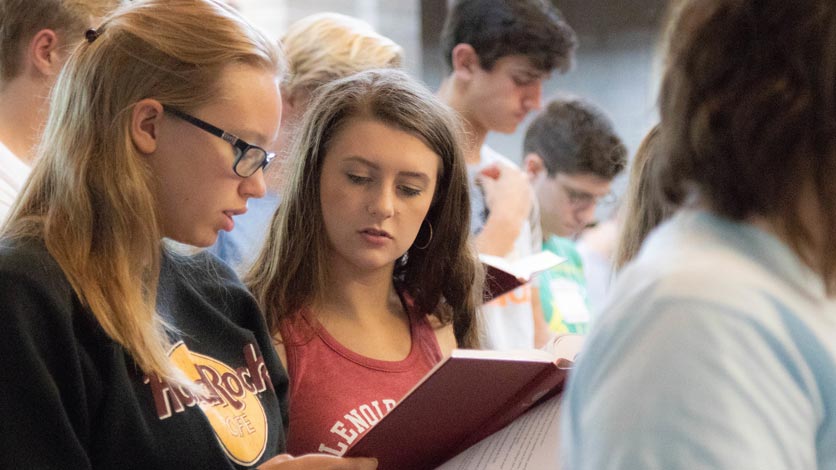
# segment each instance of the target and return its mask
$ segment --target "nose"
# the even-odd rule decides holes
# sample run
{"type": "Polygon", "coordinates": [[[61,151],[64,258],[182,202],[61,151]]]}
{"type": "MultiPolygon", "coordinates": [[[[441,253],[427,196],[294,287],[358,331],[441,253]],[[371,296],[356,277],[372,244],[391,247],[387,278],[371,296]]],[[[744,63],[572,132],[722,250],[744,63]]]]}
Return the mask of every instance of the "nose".
{"type": "Polygon", "coordinates": [[[239,187],[239,193],[246,198],[262,198],[266,193],[266,185],[263,168],[250,176],[241,180],[239,187]]]}
{"type": "Polygon", "coordinates": [[[580,208],[576,212],[576,220],[578,221],[578,225],[584,227],[594,220],[595,212],[597,205],[593,203],[580,208]]]}
{"type": "Polygon", "coordinates": [[[395,212],[395,188],[388,185],[380,185],[379,190],[370,192],[370,199],[368,203],[368,212],[373,216],[380,219],[386,219],[393,216],[395,212]]]}
{"type": "Polygon", "coordinates": [[[525,98],[525,106],[530,111],[536,111],[542,109],[542,99],[543,85],[542,80],[537,80],[527,88],[525,98]]]}

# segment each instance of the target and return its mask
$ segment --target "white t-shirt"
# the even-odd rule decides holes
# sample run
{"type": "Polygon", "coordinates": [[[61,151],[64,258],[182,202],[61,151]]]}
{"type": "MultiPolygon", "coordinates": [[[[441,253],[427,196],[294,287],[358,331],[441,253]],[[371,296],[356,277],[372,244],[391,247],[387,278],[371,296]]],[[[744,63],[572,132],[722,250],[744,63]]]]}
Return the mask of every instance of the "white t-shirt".
{"type": "Polygon", "coordinates": [[[0,141],[0,225],[4,222],[11,206],[22,188],[31,171],[30,167],[16,156],[0,141]]]}
{"type": "MultiPolygon", "coordinates": [[[[532,304],[532,290],[530,285],[526,284],[482,306],[482,318],[486,332],[486,340],[483,346],[487,349],[505,350],[520,349],[530,349],[534,347],[534,328],[532,304]]],[[[473,223],[471,225],[477,233],[484,223],[486,216],[484,195],[474,182],[479,171],[486,166],[500,161],[511,166],[518,167],[516,164],[487,146],[482,146],[480,153],[481,161],[477,164],[469,165],[469,174],[471,178],[471,198],[473,223]]],[[[524,223],[511,251],[504,259],[513,261],[541,250],[541,232],[539,222],[539,213],[533,197],[532,213],[527,223],[524,223]]]]}

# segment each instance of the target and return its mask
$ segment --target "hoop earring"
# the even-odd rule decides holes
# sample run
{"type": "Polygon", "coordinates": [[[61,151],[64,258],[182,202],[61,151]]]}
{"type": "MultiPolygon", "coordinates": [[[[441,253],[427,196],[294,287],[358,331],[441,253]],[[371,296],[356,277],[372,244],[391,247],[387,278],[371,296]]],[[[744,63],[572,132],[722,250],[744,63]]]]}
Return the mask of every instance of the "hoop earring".
{"type": "MultiPolygon", "coordinates": [[[[429,229],[429,237],[425,244],[422,245],[424,246],[418,246],[413,243],[413,245],[416,249],[423,250],[427,248],[430,244],[432,240],[433,236],[433,229],[430,221],[426,219],[425,218],[423,222],[426,222],[429,229]]],[[[419,232],[420,234],[420,230],[419,228],[419,232]]]]}

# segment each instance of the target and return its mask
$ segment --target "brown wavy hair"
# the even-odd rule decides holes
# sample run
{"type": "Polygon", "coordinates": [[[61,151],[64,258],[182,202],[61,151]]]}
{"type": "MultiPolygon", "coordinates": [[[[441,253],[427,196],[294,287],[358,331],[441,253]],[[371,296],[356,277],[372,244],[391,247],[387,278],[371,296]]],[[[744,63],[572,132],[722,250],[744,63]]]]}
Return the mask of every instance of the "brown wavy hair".
{"type": "Polygon", "coordinates": [[[667,195],[675,203],[683,202],[693,186],[704,203],[717,213],[736,221],[759,215],[769,221],[797,254],[824,278],[830,292],[836,291],[836,189],[833,181],[836,174],[836,3],[831,0],[689,0],[678,6],[670,41],[660,98],[662,143],[667,163],[659,170],[667,195]],[[813,226],[803,208],[812,201],[819,203],[813,226]]]}
{"type": "MultiPolygon", "coordinates": [[[[459,347],[475,347],[479,346],[477,309],[482,297],[482,271],[469,241],[469,195],[466,169],[460,142],[462,133],[455,115],[426,89],[402,72],[390,68],[362,72],[324,86],[311,104],[292,148],[288,163],[288,174],[281,205],[271,222],[266,243],[245,280],[264,312],[271,332],[277,334],[282,321],[295,319],[300,312],[327,293],[328,243],[320,202],[320,178],[323,162],[332,139],[349,119],[357,117],[371,118],[418,137],[441,158],[442,166],[432,203],[426,218],[433,226],[433,235],[426,249],[410,246],[405,262],[396,262],[393,281],[413,298],[417,310],[434,316],[444,325],[452,323],[459,347]]],[[[427,236],[422,228],[418,236],[419,246],[427,236]]]]}

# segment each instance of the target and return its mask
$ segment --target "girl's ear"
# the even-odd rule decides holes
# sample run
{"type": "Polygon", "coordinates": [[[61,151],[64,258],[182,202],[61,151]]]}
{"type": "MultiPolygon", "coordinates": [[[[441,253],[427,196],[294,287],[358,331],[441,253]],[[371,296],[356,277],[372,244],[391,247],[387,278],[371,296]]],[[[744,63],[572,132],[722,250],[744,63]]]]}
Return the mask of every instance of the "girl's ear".
{"type": "Polygon", "coordinates": [[[152,99],[143,99],[135,104],[131,113],[130,132],[131,139],[139,152],[147,155],[156,151],[158,143],[157,139],[160,125],[164,115],[164,110],[162,105],[159,101],[152,99]]]}

